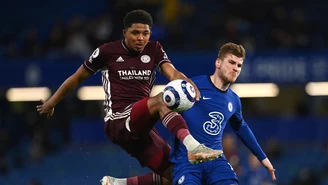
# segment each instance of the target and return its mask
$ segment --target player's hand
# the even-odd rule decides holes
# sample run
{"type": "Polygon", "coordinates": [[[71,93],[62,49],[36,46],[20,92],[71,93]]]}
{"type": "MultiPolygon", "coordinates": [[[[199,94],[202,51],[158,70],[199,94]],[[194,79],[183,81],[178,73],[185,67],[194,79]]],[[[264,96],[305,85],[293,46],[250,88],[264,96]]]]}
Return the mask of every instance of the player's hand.
{"type": "Polygon", "coordinates": [[[262,160],[262,164],[269,172],[271,174],[272,180],[276,180],[275,173],[275,169],[274,169],[272,164],[271,163],[268,158],[266,158],[262,160]]]}
{"type": "Polygon", "coordinates": [[[54,113],[54,106],[50,105],[49,102],[42,99],[39,100],[42,102],[42,105],[37,105],[36,108],[40,115],[46,115],[47,118],[50,118],[54,113]]]}
{"type": "Polygon", "coordinates": [[[201,96],[200,92],[197,86],[196,85],[194,86],[196,93],[196,99],[198,102],[201,96]]]}
{"type": "Polygon", "coordinates": [[[189,79],[188,82],[191,83],[194,88],[194,89],[196,93],[196,97],[195,97],[198,102],[201,96],[200,92],[198,88],[193,81],[189,79]]]}

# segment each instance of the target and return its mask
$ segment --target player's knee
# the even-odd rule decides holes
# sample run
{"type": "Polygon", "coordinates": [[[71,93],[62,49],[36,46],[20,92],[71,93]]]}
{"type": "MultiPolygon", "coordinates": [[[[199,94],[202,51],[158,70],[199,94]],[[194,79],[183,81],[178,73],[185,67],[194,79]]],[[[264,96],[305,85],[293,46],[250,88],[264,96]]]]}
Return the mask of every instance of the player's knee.
{"type": "Polygon", "coordinates": [[[155,96],[148,99],[148,106],[149,112],[153,115],[158,115],[165,114],[170,111],[164,103],[162,97],[162,93],[160,93],[155,96]]]}
{"type": "Polygon", "coordinates": [[[149,98],[149,101],[152,101],[147,103],[149,104],[147,105],[153,105],[155,107],[160,107],[165,106],[163,99],[163,94],[162,92],[154,96],[149,98]]]}

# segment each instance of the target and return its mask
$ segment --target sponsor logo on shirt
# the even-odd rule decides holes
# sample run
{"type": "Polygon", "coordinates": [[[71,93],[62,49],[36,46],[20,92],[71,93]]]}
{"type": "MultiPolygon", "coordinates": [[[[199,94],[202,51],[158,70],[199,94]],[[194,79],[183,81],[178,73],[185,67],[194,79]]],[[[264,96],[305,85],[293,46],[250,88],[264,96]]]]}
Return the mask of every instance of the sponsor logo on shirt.
{"type": "Polygon", "coordinates": [[[152,71],[150,70],[118,70],[118,73],[121,80],[149,80],[152,73],[152,71]]]}
{"type": "Polygon", "coordinates": [[[211,112],[207,115],[209,115],[210,119],[209,121],[204,122],[203,127],[204,130],[207,134],[212,135],[218,135],[222,129],[222,123],[224,119],[224,115],[220,112],[216,112],[214,111],[215,112],[211,112]]]}

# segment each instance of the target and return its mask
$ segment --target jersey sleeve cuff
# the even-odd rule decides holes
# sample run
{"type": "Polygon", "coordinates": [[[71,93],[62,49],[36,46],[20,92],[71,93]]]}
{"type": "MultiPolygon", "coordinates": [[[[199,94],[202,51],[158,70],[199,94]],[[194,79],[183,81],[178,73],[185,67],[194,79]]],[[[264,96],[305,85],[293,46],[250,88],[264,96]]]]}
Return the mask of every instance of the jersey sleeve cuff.
{"type": "Polygon", "coordinates": [[[86,61],[85,63],[84,61],[83,66],[86,70],[92,74],[96,73],[96,71],[95,71],[90,67],[86,64],[86,61]]]}

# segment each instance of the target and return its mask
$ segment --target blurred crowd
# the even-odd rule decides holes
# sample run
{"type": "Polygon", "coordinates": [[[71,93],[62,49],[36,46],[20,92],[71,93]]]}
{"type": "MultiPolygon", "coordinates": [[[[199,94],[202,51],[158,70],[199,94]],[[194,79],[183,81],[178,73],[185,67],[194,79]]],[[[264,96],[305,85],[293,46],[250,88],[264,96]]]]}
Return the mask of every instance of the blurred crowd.
{"type": "Polygon", "coordinates": [[[301,164],[303,160],[313,161],[314,154],[310,154],[305,158],[296,152],[297,151],[306,152],[305,148],[299,150],[295,148],[288,148],[277,138],[269,138],[266,142],[262,143],[263,148],[267,155],[273,163],[275,165],[277,178],[279,179],[280,183],[273,182],[270,175],[260,162],[246,147],[241,149],[242,146],[234,134],[228,133],[229,134],[224,134],[223,141],[224,154],[235,171],[240,181],[240,184],[247,185],[276,185],[274,184],[283,185],[327,185],[328,181],[327,162],[328,150],[327,144],[315,147],[312,145],[307,147],[313,147],[312,153],[314,153],[318,151],[323,152],[322,159],[314,159],[314,164],[310,165],[301,164]],[[316,165],[319,163],[325,163],[322,165],[316,165]],[[318,149],[322,147],[322,150],[318,149]]]}
{"type": "Polygon", "coordinates": [[[56,153],[70,144],[71,144],[71,123],[73,117],[79,117],[85,119],[103,119],[102,101],[79,101],[71,96],[69,96],[56,106],[55,113],[50,120],[38,114],[35,108],[40,102],[13,102],[9,103],[4,97],[0,96],[0,177],[9,175],[14,171],[24,168],[32,164],[41,162],[48,156],[56,153]]]}
{"type": "MultiPolygon", "coordinates": [[[[71,15],[54,21],[36,25],[24,23],[24,27],[13,24],[9,28],[0,32],[0,41],[1,55],[5,58],[11,59],[37,57],[55,58],[70,57],[79,57],[84,59],[98,46],[103,43],[121,38],[123,25],[122,20],[125,14],[130,10],[140,8],[145,9],[153,15],[154,22],[152,39],[161,41],[166,50],[215,50],[223,43],[230,41],[242,44],[249,53],[257,51],[304,49],[321,49],[328,48],[328,29],[325,25],[328,20],[325,10],[320,3],[313,3],[309,4],[304,1],[291,2],[280,0],[268,0],[258,1],[236,0],[219,1],[211,0],[202,1],[188,0],[124,0],[120,1],[107,1],[104,10],[92,16],[86,16],[82,14],[74,14],[74,9],[71,9],[71,15]]],[[[94,7],[97,7],[95,2],[94,7]]]]}

